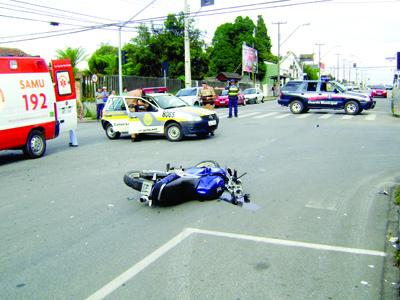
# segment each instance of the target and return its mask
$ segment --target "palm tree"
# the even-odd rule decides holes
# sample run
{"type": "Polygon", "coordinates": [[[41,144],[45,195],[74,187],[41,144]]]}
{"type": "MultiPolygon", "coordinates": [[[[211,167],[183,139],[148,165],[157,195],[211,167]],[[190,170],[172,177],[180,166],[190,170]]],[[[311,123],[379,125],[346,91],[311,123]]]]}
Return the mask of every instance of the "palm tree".
{"type": "Polygon", "coordinates": [[[56,50],[57,58],[60,59],[68,59],[71,61],[72,69],[73,67],[74,76],[76,76],[77,70],[78,72],[77,66],[81,61],[85,60],[87,56],[86,51],[86,50],[80,47],[76,48],[67,47],[65,50],[60,49],[56,50]]]}

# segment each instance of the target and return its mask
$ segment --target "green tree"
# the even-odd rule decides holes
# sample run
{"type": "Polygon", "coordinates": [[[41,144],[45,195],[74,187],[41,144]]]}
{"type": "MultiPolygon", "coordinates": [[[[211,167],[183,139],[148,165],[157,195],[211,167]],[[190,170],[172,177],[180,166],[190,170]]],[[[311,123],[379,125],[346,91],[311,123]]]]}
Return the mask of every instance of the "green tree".
{"type": "Polygon", "coordinates": [[[227,23],[220,25],[216,30],[212,42],[212,47],[209,52],[210,56],[210,66],[209,75],[214,76],[220,72],[224,71],[227,72],[237,72],[240,68],[242,60],[242,46],[243,42],[249,45],[253,45],[254,41],[253,33],[255,26],[252,20],[248,17],[237,17],[233,23],[227,23]]]}
{"type": "Polygon", "coordinates": [[[242,58],[242,46],[245,42],[248,46],[253,47],[258,51],[258,77],[260,78],[264,77],[266,70],[265,61],[277,62],[277,58],[271,52],[272,44],[264,21],[262,16],[258,16],[257,25],[248,17],[237,17],[233,23],[226,23],[221,25],[217,28],[212,42],[212,46],[208,51],[210,58],[210,75],[215,75],[220,72],[224,71],[231,72],[237,72],[241,70],[242,58]]]}
{"type": "Polygon", "coordinates": [[[271,39],[268,34],[268,31],[263,18],[261,15],[259,15],[257,21],[255,36],[255,48],[258,52],[258,77],[262,79],[265,75],[266,69],[265,61],[277,63],[279,59],[274,55],[273,55],[271,51],[272,45],[271,39]]]}
{"type": "MultiPolygon", "coordinates": [[[[150,28],[144,25],[138,26],[138,35],[123,47],[127,52],[128,62],[124,67],[124,73],[130,75],[153,76],[161,77],[161,66],[164,61],[169,62],[169,76],[175,78],[184,74],[184,14],[180,12],[179,16],[169,15],[161,28],[153,26],[150,28]]],[[[193,22],[190,21],[189,32],[191,52],[192,76],[195,79],[202,79],[208,70],[208,61],[206,52],[204,50],[205,44],[201,37],[201,32],[193,27],[193,22]]]]}
{"type": "Polygon", "coordinates": [[[304,65],[303,68],[303,72],[307,74],[308,80],[317,80],[319,79],[318,72],[319,74],[319,69],[317,68],[315,68],[309,65],[304,65]]]}
{"type": "Polygon", "coordinates": [[[67,47],[65,50],[60,49],[56,50],[56,55],[58,59],[69,59],[71,62],[72,67],[73,69],[74,75],[75,77],[78,71],[77,65],[81,62],[86,59],[87,55],[86,54],[86,50],[80,47],[76,48],[67,47]]]}
{"type": "Polygon", "coordinates": [[[99,49],[98,49],[93,53],[88,62],[89,72],[92,74],[96,74],[111,75],[118,74],[118,48],[112,46],[107,44],[102,44],[99,49]]]}

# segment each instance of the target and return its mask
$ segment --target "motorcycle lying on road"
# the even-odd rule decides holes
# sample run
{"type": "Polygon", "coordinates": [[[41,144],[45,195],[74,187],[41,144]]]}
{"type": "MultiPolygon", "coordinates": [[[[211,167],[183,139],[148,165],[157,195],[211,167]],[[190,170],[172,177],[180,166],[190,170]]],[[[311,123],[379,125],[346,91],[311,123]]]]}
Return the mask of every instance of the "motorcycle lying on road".
{"type": "Polygon", "coordinates": [[[130,171],[125,174],[123,179],[126,185],[141,193],[139,201],[150,206],[170,206],[193,200],[198,200],[202,201],[219,199],[230,203],[236,205],[242,206],[250,202],[250,195],[244,193],[241,179],[246,173],[238,176],[236,170],[221,168],[217,162],[213,161],[204,161],[192,167],[186,168],[172,168],[167,164],[167,171],[150,170],[130,171]]]}

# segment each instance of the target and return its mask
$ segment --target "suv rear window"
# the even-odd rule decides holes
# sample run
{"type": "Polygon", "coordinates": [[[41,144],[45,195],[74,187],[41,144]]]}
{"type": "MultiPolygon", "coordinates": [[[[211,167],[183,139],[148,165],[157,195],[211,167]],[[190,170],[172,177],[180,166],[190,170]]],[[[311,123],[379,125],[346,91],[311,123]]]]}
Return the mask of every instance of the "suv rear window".
{"type": "Polygon", "coordinates": [[[303,82],[299,81],[289,81],[286,85],[282,87],[282,91],[286,91],[290,92],[299,90],[300,88],[303,84],[303,82]]]}

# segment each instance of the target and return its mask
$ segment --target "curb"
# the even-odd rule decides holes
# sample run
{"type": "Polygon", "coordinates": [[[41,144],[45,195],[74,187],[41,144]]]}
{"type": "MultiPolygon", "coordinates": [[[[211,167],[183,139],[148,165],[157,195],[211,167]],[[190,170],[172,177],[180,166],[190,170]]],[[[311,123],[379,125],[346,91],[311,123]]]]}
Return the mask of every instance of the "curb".
{"type": "Polygon", "coordinates": [[[390,241],[391,238],[399,238],[400,231],[400,227],[399,208],[395,203],[395,190],[398,185],[395,185],[390,188],[389,198],[388,196],[389,202],[388,221],[385,240],[385,250],[386,256],[384,260],[382,283],[382,290],[381,299],[391,299],[396,300],[400,299],[400,289],[399,291],[400,283],[400,268],[394,265],[394,255],[396,250],[400,250],[397,243],[398,242],[390,241]]]}

